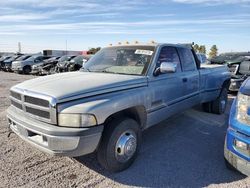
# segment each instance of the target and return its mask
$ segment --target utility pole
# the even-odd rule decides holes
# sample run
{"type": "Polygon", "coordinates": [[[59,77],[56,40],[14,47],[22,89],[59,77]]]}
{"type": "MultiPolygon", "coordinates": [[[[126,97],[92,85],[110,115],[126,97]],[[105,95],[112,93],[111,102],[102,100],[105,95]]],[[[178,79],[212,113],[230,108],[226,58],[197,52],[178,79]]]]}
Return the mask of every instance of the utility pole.
{"type": "Polygon", "coordinates": [[[68,54],[67,51],[67,39],[66,42],[66,56],[68,54]]]}
{"type": "Polygon", "coordinates": [[[18,42],[18,52],[21,53],[21,42],[18,42]]]}

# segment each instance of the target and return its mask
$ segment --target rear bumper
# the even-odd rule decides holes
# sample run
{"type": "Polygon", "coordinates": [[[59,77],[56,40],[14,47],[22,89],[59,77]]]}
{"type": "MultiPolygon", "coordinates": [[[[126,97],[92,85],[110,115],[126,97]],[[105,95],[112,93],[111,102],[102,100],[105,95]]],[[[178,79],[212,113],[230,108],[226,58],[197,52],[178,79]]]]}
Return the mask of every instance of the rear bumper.
{"type": "Polygon", "coordinates": [[[7,111],[7,115],[9,123],[10,129],[14,132],[20,137],[40,150],[53,155],[68,156],[74,157],[83,155],[91,153],[96,150],[100,141],[103,129],[103,125],[96,126],[91,128],[69,128],[61,127],[37,121],[30,118],[26,117],[22,114],[18,113],[13,107],[9,107],[7,111]]]}

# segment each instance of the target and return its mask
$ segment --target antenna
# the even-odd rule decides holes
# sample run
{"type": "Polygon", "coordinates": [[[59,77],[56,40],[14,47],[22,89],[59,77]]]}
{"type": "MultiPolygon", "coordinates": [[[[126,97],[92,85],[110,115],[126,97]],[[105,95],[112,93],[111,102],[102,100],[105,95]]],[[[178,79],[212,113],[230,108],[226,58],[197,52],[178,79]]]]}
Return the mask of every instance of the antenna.
{"type": "Polygon", "coordinates": [[[65,44],[66,46],[65,45],[66,52],[66,56],[68,54],[67,51],[67,39],[65,44]]]}

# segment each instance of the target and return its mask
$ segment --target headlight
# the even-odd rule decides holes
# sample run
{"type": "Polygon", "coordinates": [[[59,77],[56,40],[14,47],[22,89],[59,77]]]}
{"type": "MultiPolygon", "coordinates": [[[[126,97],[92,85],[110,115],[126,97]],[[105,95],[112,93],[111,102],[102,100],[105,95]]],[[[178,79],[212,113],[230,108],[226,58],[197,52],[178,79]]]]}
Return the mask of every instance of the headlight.
{"type": "Polygon", "coordinates": [[[68,127],[88,127],[97,125],[97,122],[95,116],[90,114],[64,114],[62,113],[58,115],[58,124],[59,126],[68,127]]]}
{"type": "Polygon", "coordinates": [[[246,95],[244,95],[240,93],[238,93],[237,100],[237,120],[241,122],[242,123],[250,125],[250,117],[248,113],[249,113],[250,101],[250,97],[246,95]]]}

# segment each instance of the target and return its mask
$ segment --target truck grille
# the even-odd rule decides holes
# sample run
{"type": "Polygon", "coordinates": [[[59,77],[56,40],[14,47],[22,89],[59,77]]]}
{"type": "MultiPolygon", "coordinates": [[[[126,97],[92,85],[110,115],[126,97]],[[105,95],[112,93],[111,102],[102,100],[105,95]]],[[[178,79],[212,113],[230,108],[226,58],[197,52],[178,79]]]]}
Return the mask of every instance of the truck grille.
{"type": "Polygon", "coordinates": [[[38,98],[33,96],[27,95],[21,92],[12,91],[11,89],[10,94],[11,105],[21,110],[26,113],[26,114],[31,116],[34,118],[50,123],[55,123],[55,113],[56,113],[55,109],[51,107],[49,100],[38,98]]]}
{"type": "Polygon", "coordinates": [[[49,107],[49,101],[45,100],[32,97],[28,96],[25,96],[24,99],[25,102],[36,105],[45,107],[49,107]]]}

